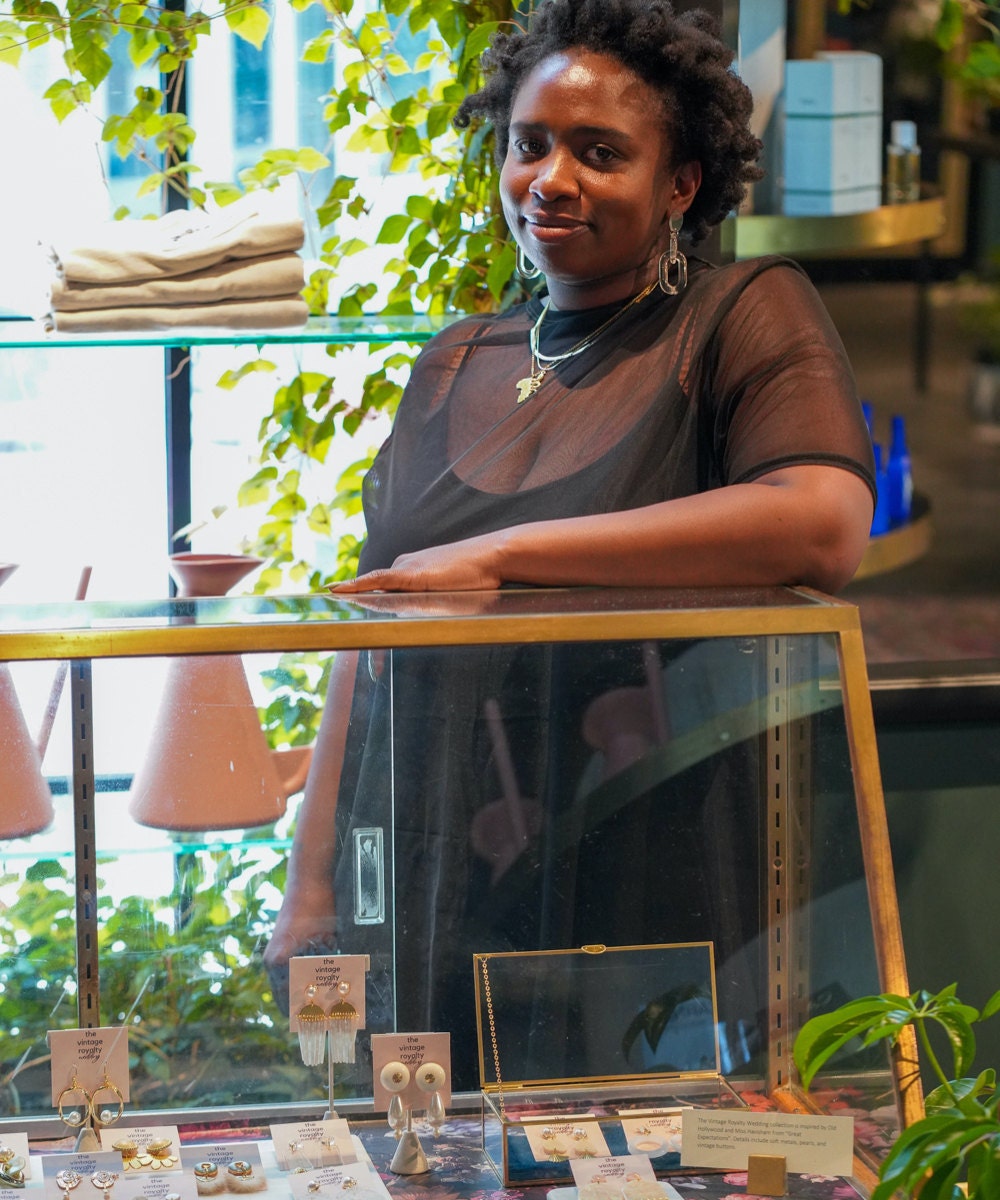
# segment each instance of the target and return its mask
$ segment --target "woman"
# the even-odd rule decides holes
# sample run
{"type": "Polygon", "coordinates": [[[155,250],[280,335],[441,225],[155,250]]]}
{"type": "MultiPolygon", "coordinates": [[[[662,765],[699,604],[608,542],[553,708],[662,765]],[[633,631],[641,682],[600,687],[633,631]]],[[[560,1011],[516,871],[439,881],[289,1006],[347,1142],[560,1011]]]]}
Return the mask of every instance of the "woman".
{"type": "MultiPolygon", "coordinates": [[[[761,147],[746,128],[753,102],[705,13],[675,16],[666,0],[545,0],[528,31],[497,35],[486,56],[487,84],[460,109],[459,124],[484,117],[494,128],[504,212],[520,257],[545,274],[545,295],[499,316],[463,318],[429,343],[415,365],[393,428],[364,484],[368,537],[357,578],[334,592],[496,589],[506,584],[671,586],[806,584],[832,592],[850,580],[864,550],[873,510],[872,450],[843,348],[813,288],[794,264],[775,258],[717,268],[684,258],[677,239],[682,224],[694,242],[740,203],[761,147]]],[[[512,651],[396,656],[394,683],[394,813],[379,805],[390,744],[378,684],[340,655],[289,866],[288,892],[266,957],[276,964],[311,941],[361,949],[376,944],[375,927],[354,926],[352,842],[367,829],[392,826],[396,873],[387,890],[395,899],[397,1017],[401,1028],[455,1028],[471,1016],[469,955],[476,949],[722,937],[699,902],[677,920],[646,904],[640,889],[610,925],[574,883],[573,913],[552,915],[566,863],[535,854],[525,885],[512,890],[513,873],[484,878],[474,861],[481,813],[501,785],[484,783],[499,748],[483,699],[495,702],[508,726],[519,723],[518,787],[538,804],[527,812],[525,838],[542,847],[554,816],[572,805],[595,703],[610,691],[637,686],[643,667],[611,647],[586,659],[555,653],[543,663],[512,651]],[[337,860],[337,910],[331,889],[331,861],[337,860]]],[[[613,878],[597,883],[602,867],[635,843],[675,857],[683,835],[662,819],[662,804],[646,796],[642,828],[589,831],[572,852],[599,896],[616,887],[613,878]]],[[[728,770],[716,766],[684,790],[704,801],[728,770]]],[[[713,887],[699,863],[684,884],[694,894],[713,887]]]]}

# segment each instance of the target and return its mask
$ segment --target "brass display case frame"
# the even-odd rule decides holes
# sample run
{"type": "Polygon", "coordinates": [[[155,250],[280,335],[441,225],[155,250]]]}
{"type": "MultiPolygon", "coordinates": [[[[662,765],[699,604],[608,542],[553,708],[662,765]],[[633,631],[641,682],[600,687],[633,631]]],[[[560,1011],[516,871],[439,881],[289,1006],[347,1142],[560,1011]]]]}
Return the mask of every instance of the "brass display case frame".
{"type": "MultiPolygon", "coordinates": [[[[908,992],[860,620],[857,607],[805,588],[673,590],[575,588],[571,589],[515,589],[492,593],[369,596],[346,599],[323,595],[176,600],[120,605],[97,602],[23,607],[0,605],[0,661],[70,660],[72,685],[78,913],[79,1014],[81,1026],[94,1023],[99,1007],[99,964],[96,960],[92,732],[95,719],[89,688],[92,659],[187,655],[588,641],[768,637],[773,670],[780,671],[784,639],[794,635],[834,635],[880,986],[885,991],[908,992]]],[[[901,1047],[894,1067],[901,1120],[909,1124],[923,1109],[912,1041],[901,1047]]],[[[787,1078],[771,1078],[779,1103],[799,1104],[787,1078]]],[[[780,768],[783,786],[795,786],[793,759],[786,755],[780,768]]],[[[789,1028],[775,1001],[770,1017],[778,1027],[789,1028]]]]}

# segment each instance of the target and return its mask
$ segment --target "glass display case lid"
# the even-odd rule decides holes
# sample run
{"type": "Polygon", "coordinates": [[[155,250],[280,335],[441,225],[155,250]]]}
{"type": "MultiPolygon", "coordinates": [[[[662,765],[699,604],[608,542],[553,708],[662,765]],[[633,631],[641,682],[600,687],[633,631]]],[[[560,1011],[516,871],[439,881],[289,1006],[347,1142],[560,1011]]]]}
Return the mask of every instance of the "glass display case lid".
{"type": "Polygon", "coordinates": [[[485,953],[474,956],[481,1084],[485,1091],[539,1086],[552,1087],[575,1084],[612,1084],[652,1077],[661,1078],[720,1072],[714,954],[711,942],[622,947],[588,946],[573,950],[485,953]]]}

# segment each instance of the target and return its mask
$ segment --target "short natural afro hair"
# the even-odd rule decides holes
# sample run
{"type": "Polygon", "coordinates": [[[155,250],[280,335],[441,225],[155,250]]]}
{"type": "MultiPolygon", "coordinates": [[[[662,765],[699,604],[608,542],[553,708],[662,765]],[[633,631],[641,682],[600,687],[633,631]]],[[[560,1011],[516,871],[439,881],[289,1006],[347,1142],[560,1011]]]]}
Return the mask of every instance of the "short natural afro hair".
{"type": "Polygon", "coordinates": [[[507,153],[510,119],[515,96],[526,75],[547,56],[577,47],[613,57],[662,94],[667,127],[674,144],[674,167],[694,160],[701,164],[702,183],[685,217],[685,233],[695,243],[740,205],[748,184],[763,175],[756,163],[763,147],[748,127],[754,101],[749,90],[731,69],[734,55],[721,39],[715,19],[702,9],[676,14],[670,0],[541,0],[527,31],[497,32],[482,59],[486,80],[481,90],[465,98],[454,120],[463,129],[476,117],[488,120],[494,129],[496,161],[501,165],[507,153]]]}

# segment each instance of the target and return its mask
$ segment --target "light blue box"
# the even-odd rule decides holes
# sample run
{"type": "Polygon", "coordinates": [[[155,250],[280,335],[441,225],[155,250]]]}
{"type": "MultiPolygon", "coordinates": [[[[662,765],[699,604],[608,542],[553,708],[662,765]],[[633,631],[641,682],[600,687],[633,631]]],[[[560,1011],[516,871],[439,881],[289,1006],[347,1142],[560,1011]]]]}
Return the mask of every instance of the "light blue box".
{"type": "Polygon", "coordinates": [[[865,52],[826,52],[812,59],[789,60],[785,66],[785,111],[787,116],[835,116],[865,113],[882,113],[882,59],[877,55],[865,52]]]}
{"type": "Polygon", "coordinates": [[[875,115],[857,116],[787,116],[785,124],[783,186],[785,190],[824,192],[881,186],[881,119],[875,115]]]}

